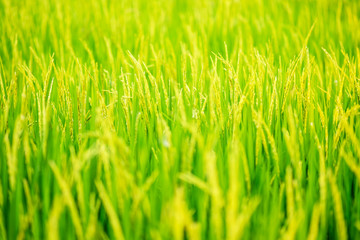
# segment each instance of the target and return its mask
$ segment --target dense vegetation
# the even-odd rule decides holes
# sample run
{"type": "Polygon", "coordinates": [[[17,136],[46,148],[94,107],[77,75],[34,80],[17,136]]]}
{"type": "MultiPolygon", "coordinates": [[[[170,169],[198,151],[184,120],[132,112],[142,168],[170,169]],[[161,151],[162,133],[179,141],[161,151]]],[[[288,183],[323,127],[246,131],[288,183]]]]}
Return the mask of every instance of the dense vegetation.
{"type": "Polygon", "coordinates": [[[218,0],[78,0],[0,0],[0,239],[253,239],[360,239],[360,2],[347,0],[218,0]]]}

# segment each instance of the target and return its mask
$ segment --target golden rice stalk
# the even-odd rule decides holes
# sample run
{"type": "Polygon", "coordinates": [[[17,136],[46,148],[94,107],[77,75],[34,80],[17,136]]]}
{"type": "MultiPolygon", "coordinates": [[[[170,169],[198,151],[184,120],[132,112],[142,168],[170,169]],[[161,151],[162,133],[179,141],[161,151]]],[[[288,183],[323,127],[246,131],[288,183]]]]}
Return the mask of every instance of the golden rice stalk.
{"type": "MultiPolygon", "coordinates": [[[[144,105],[152,106],[153,104],[153,99],[151,96],[150,90],[148,82],[146,78],[145,72],[142,67],[140,60],[137,60],[129,51],[128,54],[135,68],[136,72],[138,76],[136,79],[138,84],[139,84],[139,89],[144,92],[143,93],[144,99],[148,100],[145,103],[144,101],[144,105]]],[[[151,109],[151,108],[148,107],[147,110],[149,110],[151,114],[151,109]]]]}
{"type": "Polygon", "coordinates": [[[339,122],[340,121],[342,116],[344,113],[344,111],[340,102],[339,99],[334,100],[336,101],[335,109],[333,115],[333,122],[334,124],[339,122]]]}
{"type": "Polygon", "coordinates": [[[360,231],[360,220],[357,220],[354,224],[355,228],[359,231],[360,231]]]}
{"type": "Polygon", "coordinates": [[[99,147],[99,159],[100,159],[99,163],[99,167],[100,169],[102,165],[103,167],[104,175],[105,179],[105,183],[108,189],[113,189],[113,182],[111,176],[112,176],[111,171],[110,154],[105,144],[99,144],[98,149],[99,147]]]}
{"type": "Polygon", "coordinates": [[[195,136],[191,136],[188,138],[186,138],[185,144],[186,144],[182,149],[182,158],[183,160],[181,164],[181,169],[185,172],[191,172],[192,168],[193,170],[194,154],[196,146],[196,140],[195,136]]]}
{"type": "Polygon", "coordinates": [[[27,100],[27,93],[26,88],[24,85],[23,90],[21,96],[21,114],[25,116],[26,116],[28,110],[27,105],[28,101],[27,100]]]}
{"type": "Polygon", "coordinates": [[[319,104],[317,105],[317,109],[319,113],[321,123],[323,128],[324,128],[325,134],[325,156],[327,156],[328,144],[328,129],[327,118],[321,108],[319,104]]]}
{"type": "Polygon", "coordinates": [[[17,161],[16,157],[14,157],[12,152],[9,138],[9,133],[8,131],[5,135],[4,140],[5,147],[7,159],[8,169],[9,179],[10,185],[10,189],[14,190],[16,178],[17,166],[17,161]]]}
{"type": "Polygon", "coordinates": [[[4,132],[5,132],[7,128],[7,124],[9,115],[10,103],[8,102],[10,101],[6,102],[2,113],[0,116],[0,130],[4,132]]]}
{"type": "Polygon", "coordinates": [[[42,94],[42,90],[40,85],[35,77],[32,73],[30,69],[27,66],[23,65],[19,65],[18,70],[24,75],[25,79],[33,94],[37,93],[36,92],[36,90],[40,91],[41,95],[42,94]]]}
{"type": "Polygon", "coordinates": [[[300,160],[300,150],[299,146],[298,139],[302,140],[302,135],[298,132],[297,127],[295,121],[295,117],[291,108],[289,106],[288,111],[289,116],[288,118],[288,122],[290,133],[285,129],[283,127],[283,132],[287,149],[291,159],[291,161],[295,170],[296,176],[297,179],[300,180],[302,176],[302,169],[301,165],[302,163],[300,160]]]}
{"type": "Polygon", "coordinates": [[[200,240],[201,238],[201,225],[199,223],[191,222],[192,223],[188,223],[186,227],[189,238],[189,240],[200,240]]]}
{"type": "Polygon", "coordinates": [[[61,190],[62,191],[64,200],[68,207],[69,207],[72,220],[74,225],[77,238],[81,240],[84,239],[83,231],[81,222],[79,214],[74,200],[70,189],[66,182],[63,178],[58,168],[54,162],[50,162],[49,165],[53,172],[61,190]]]}
{"type": "MultiPolygon", "coordinates": [[[[184,102],[183,98],[183,89],[179,90],[175,83],[175,85],[172,87],[174,88],[174,92],[176,97],[175,99],[177,100],[176,104],[177,104],[180,117],[181,121],[182,124],[186,124],[187,119],[186,118],[186,111],[184,102]]],[[[168,110],[168,106],[167,104],[167,108],[168,110]]]]}
{"type": "MultiPolygon", "coordinates": [[[[312,69],[310,67],[310,73],[308,75],[308,79],[307,90],[304,103],[305,106],[303,107],[305,108],[304,111],[303,120],[305,128],[305,133],[307,132],[307,128],[308,124],[307,124],[309,112],[309,107],[311,107],[314,105],[311,102],[311,71],[312,69]]],[[[309,59],[309,64],[311,64],[309,59]]]]}
{"type": "Polygon", "coordinates": [[[168,206],[165,207],[163,213],[162,211],[162,216],[164,224],[170,224],[167,226],[170,230],[172,235],[172,239],[179,240],[184,239],[185,230],[188,234],[190,229],[191,234],[194,239],[200,239],[194,228],[193,222],[192,220],[191,213],[188,208],[184,196],[184,188],[177,188],[175,192],[175,196],[171,201],[168,206]]]}
{"type": "Polygon", "coordinates": [[[263,129],[261,127],[259,128],[261,136],[262,144],[264,148],[265,156],[266,154],[267,159],[270,159],[270,156],[267,142],[265,136],[263,129]]]}
{"type": "Polygon", "coordinates": [[[305,59],[306,57],[305,64],[305,69],[303,69],[301,73],[299,78],[300,84],[300,88],[297,92],[300,105],[300,109],[302,112],[302,107],[307,105],[305,104],[304,104],[305,86],[306,79],[309,73],[310,68],[309,67],[309,57],[308,48],[306,48],[305,59]]]}
{"type": "Polygon", "coordinates": [[[51,119],[52,114],[51,113],[51,109],[52,109],[50,105],[45,106],[45,102],[42,103],[43,109],[42,117],[44,117],[41,119],[43,128],[43,135],[42,148],[43,156],[46,157],[47,151],[47,146],[49,131],[49,127],[51,119]]]}
{"type": "Polygon", "coordinates": [[[183,54],[181,56],[181,68],[182,80],[183,86],[187,86],[187,56],[188,56],[187,51],[183,45],[182,46],[182,50],[183,54]]]}
{"type": "MultiPolygon", "coordinates": [[[[256,147],[256,153],[260,153],[259,152],[261,149],[261,141],[267,158],[268,159],[270,159],[270,157],[267,143],[264,132],[261,126],[262,126],[263,121],[264,122],[261,115],[262,115],[261,113],[257,112],[253,109],[252,112],[252,117],[257,129],[257,133],[256,138],[257,136],[256,142],[257,140],[256,144],[258,144],[256,147]]],[[[255,161],[256,163],[257,165],[257,161],[255,161]]],[[[258,160],[258,158],[255,159],[258,160]]]]}
{"type": "Polygon", "coordinates": [[[134,145],[135,147],[137,143],[138,131],[139,124],[141,120],[142,115],[141,113],[143,112],[140,112],[136,115],[135,126],[134,134],[133,139],[134,145]]]}
{"type": "Polygon", "coordinates": [[[356,153],[357,154],[357,158],[360,159],[360,142],[356,135],[356,134],[353,129],[348,123],[346,120],[342,123],[344,123],[344,128],[346,133],[353,145],[356,153]]]}
{"type": "Polygon", "coordinates": [[[240,215],[237,217],[235,221],[231,223],[227,238],[229,240],[243,239],[242,238],[246,227],[249,223],[250,219],[260,203],[260,199],[256,197],[249,200],[249,201],[244,208],[240,215]]]}
{"type": "Polygon", "coordinates": [[[290,63],[290,67],[287,70],[285,87],[284,88],[283,102],[281,110],[281,114],[282,113],[285,111],[286,103],[287,98],[290,91],[291,84],[293,83],[293,79],[295,78],[295,71],[297,67],[297,66],[301,60],[302,56],[302,50],[295,60],[290,63]]]}
{"type": "Polygon", "coordinates": [[[23,145],[24,149],[25,163],[28,176],[30,182],[31,184],[32,176],[32,168],[30,160],[31,156],[31,150],[29,140],[29,136],[28,131],[24,131],[23,138],[23,145]]]}
{"type": "Polygon", "coordinates": [[[111,66],[112,71],[113,69],[112,77],[114,77],[114,72],[116,68],[115,67],[115,63],[111,48],[111,44],[109,39],[105,36],[104,39],[106,46],[108,56],[111,66]]]}
{"type": "Polygon", "coordinates": [[[101,203],[100,200],[96,200],[95,195],[94,193],[91,193],[89,201],[90,210],[88,224],[86,232],[85,239],[96,239],[97,226],[98,218],[98,214],[100,207],[101,203]]]}
{"type": "Polygon", "coordinates": [[[65,73],[63,72],[66,70],[57,70],[57,68],[54,68],[54,69],[56,80],[58,91],[57,91],[59,102],[59,106],[58,104],[59,111],[65,112],[65,93],[66,93],[65,88],[64,77],[65,73]]]}
{"type": "Polygon", "coordinates": [[[352,107],[345,112],[344,111],[341,106],[340,102],[337,102],[337,108],[339,112],[339,124],[337,129],[335,133],[334,140],[334,145],[336,149],[341,135],[344,130],[345,126],[344,126],[348,120],[349,117],[357,115],[360,109],[360,105],[356,105],[352,107]]]}
{"type": "MultiPolygon", "coordinates": [[[[52,69],[54,65],[54,61],[53,54],[50,58],[50,62],[48,68],[48,69],[45,75],[44,76],[45,71],[44,70],[42,74],[43,80],[43,97],[42,99],[45,103],[46,97],[47,95],[50,95],[47,97],[50,97],[51,93],[52,86],[49,87],[48,84],[50,77],[52,69]],[[49,88],[49,92],[49,94],[48,94],[47,93],[47,89],[49,88]]],[[[53,79],[52,80],[50,84],[51,86],[52,85],[53,79]]]]}
{"type": "Polygon", "coordinates": [[[243,145],[240,141],[238,145],[239,146],[240,154],[242,160],[243,170],[244,168],[245,180],[248,193],[249,195],[251,192],[251,179],[249,167],[248,163],[248,159],[247,159],[245,150],[243,145]]]}
{"type": "Polygon", "coordinates": [[[288,220],[291,221],[294,216],[295,212],[294,193],[293,184],[292,169],[289,167],[287,167],[286,172],[286,203],[288,220]]]}
{"type": "Polygon", "coordinates": [[[319,223],[321,214],[321,209],[318,203],[313,206],[313,210],[311,219],[309,232],[308,235],[307,240],[316,240],[318,236],[319,227],[319,223]]]}
{"type": "Polygon", "coordinates": [[[349,68],[349,78],[350,88],[351,90],[349,91],[354,91],[352,92],[356,95],[357,90],[356,87],[356,65],[354,64],[350,64],[350,63],[348,64],[349,68]]]}
{"type": "Polygon", "coordinates": [[[339,75],[339,72],[343,72],[343,71],[339,65],[338,64],[334,56],[335,56],[335,55],[332,51],[333,55],[332,57],[331,54],[324,48],[322,48],[323,51],[333,65],[335,67],[337,75],[339,75]]]}
{"type": "Polygon", "coordinates": [[[41,72],[44,72],[45,70],[45,64],[41,59],[36,52],[33,47],[31,47],[29,48],[33,58],[34,58],[35,62],[41,70],[41,72]]]}
{"type": "Polygon", "coordinates": [[[47,230],[47,239],[50,240],[58,240],[59,238],[59,219],[64,207],[64,201],[62,197],[56,196],[53,201],[51,210],[49,216],[46,226],[47,230]]]}
{"type": "Polygon", "coordinates": [[[29,219],[28,215],[24,214],[25,215],[21,214],[19,218],[20,220],[19,227],[16,239],[18,240],[22,240],[25,239],[25,235],[28,227],[29,225],[29,219]]]}
{"type": "Polygon", "coordinates": [[[39,134],[40,138],[43,143],[44,141],[43,134],[44,136],[43,125],[44,121],[43,120],[43,116],[44,112],[43,111],[43,107],[41,103],[41,99],[40,98],[39,93],[36,93],[36,97],[38,110],[38,116],[39,122],[38,120],[39,134]]]}
{"type": "MultiPolygon", "coordinates": [[[[241,117],[242,111],[247,99],[247,96],[245,95],[241,95],[241,97],[239,103],[237,105],[235,113],[234,125],[240,122],[241,122],[241,117]]],[[[205,108],[205,102],[202,110],[202,112],[203,112],[205,108]]]]}
{"type": "Polygon", "coordinates": [[[267,123],[263,122],[263,126],[268,137],[268,141],[270,145],[271,149],[271,152],[273,157],[275,161],[275,166],[278,177],[280,176],[280,172],[279,157],[276,148],[276,143],[274,138],[272,134],[271,133],[270,128],[265,124],[267,123]]]}
{"type": "Polygon", "coordinates": [[[131,94],[128,77],[124,74],[122,70],[121,69],[120,81],[123,83],[121,84],[123,87],[123,94],[124,94],[121,99],[122,108],[124,112],[127,131],[128,136],[130,137],[130,116],[129,109],[133,108],[132,107],[131,100],[131,94]]]}
{"type": "Polygon", "coordinates": [[[288,227],[285,233],[283,234],[282,239],[287,240],[291,240],[296,239],[296,234],[301,223],[302,223],[304,216],[304,215],[303,211],[298,211],[294,216],[289,222],[288,227]]]}
{"type": "Polygon", "coordinates": [[[330,170],[328,172],[328,176],[331,190],[333,198],[334,205],[335,217],[337,224],[336,224],[338,236],[339,239],[346,240],[348,236],[347,237],[347,232],[346,223],[344,217],[342,203],[341,196],[338,188],[336,184],[336,180],[330,170]]]}
{"type": "Polygon", "coordinates": [[[212,190],[211,200],[212,198],[211,211],[210,224],[212,227],[215,235],[217,239],[221,239],[223,236],[223,224],[221,218],[222,220],[222,209],[224,205],[223,195],[222,194],[222,190],[219,184],[217,169],[216,164],[216,157],[215,152],[214,152],[210,150],[210,151],[206,153],[205,159],[207,159],[207,178],[209,182],[209,185],[212,190]]]}
{"type": "Polygon", "coordinates": [[[183,173],[179,173],[178,178],[183,181],[187,183],[195,186],[206,193],[210,194],[211,192],[211,190],[207,183],[202,180],[196,176],[189,172],[181,172],[183,173]]]}
{"type": "MultiPolygon", "coordinates": [[[[156,107],[158,107],[161,102],[161,97],[158,85],[157,83],[157,79],[153,76],[148,67],[144,64],[144,68],[149,78],[151,86],[151,89],[153,89],[155,93],[155,101],[152,101],[152,106],[156,106],[155,107],[154,109],[156,109],[156,107]]],[[[149,93],[150,95],[150,92],[149,93]]]]}
{"type": "Polygon", "coordinates": [[[351,152],[347,153],[346,153],[344,149],[344,145],[343,145],[340,150],[340,155],[345,161],[349,168],[355,175],[360,185],[360,166],[357,165],[356,161],[351,152]]]}
{"type": "Polygon", "coordinates": [[[257,166],[259,162],[259,154],[261,150],[261,135],[259,130],[258,129],[256,133],[255,152],[255,166],[257,166]]]}
{"type": "Polygon", "coordinates": [[[277,78],[278,80],[277,76],[275,76],[273,86],[273,90],[270,101],[269,112],[268,116],[269,126],[271,126],[272,122],[273,115],[275,103],[275,100],[277,96],[277,78]]]}
{"type": "Polygon", "coordinates": [[[229,170],[229,188],[227,192],[226,205],[226,226],[227,232],[233,230],[233,225],[238,215],[239,205],[239,194],[240,190],[239,177],[240,162],[239,159],[241,155],[239,145],[239,140],[236,134],[234,134],[234,137],[230,147],[230,154],[228,158],[228,165],[232,167],[229,170]]]}
{"type": "MultiPolygon", "coordinates": [[[[169,93],[168,95],[168,90],[165,84],[163,75],[160,76],[161,84],[161,88],[163,91],[164,96],[165,100],[165,103],[168,110],[169,108],[170,102],[169,93]]],[[[175,82],[174,84],[176,85],[175,82]]]]}
{"type": "Polygon", "coordinates": [[[157,178],[159,173],[156,169],[152,174],[148,177],[143,185],[139,187],[135,186],[133,187],[134,189],[131,217],[135,219],[137,212],[138,214],[139,206],[142,202],[145,209],[144,210],[145,214],[149,217],[150,217],[150,212],[151,210],[149,206],[147,209],[146,204],[147,200],[147,196],[146,194],[157,178]]]}
{"type": "Polygon", "coordinates": [[[31,223],[31,221],[30,221],[33,217],[35,211],[33,202],[30,190],[28,183],[26,179],[24,179],[23,182],[24,191],[26,200],[28,213],[27,214],[28,219],[29,223],[30,225],[31,223]]]}
{"type": "Polygon", "coordinates": [[[18,165],[18,161],[17,154],[20,146],[21,140],[20,141],[23,131],[23,127],[25,119],[23,115],[21,115],[16,119],[13,134],[12,144],[10,144],[9,137],[9,132],[6,133],[4,139],[6,152],[7,160],[8,170],[10,185],[10,190],[14,190],[16,182],[16,177],[18,168],[17,163],[18,165]]]}
{"type": "Polygon", "coordinates": [[[123,240],[124,240],[124,237],[119,219],[116,212],[106,191],[102,183],[98,181],[95,183],[99,193],[100,199],[101,199],[104,206],[106,212],[109,218],[110,223],[111,225],[116,239],[123,240]]]}
{"type": "Polygon", "coordinates": [[[317,108],[320,118],[321,123],[324,128],[326,124],[326,119],[324,113],[321,108],[318,102],[317,108]]]}
{"type": "MultiPolygon", "coordinates": [[[[5,96],[6,96],[5,93],[5,88],[3,82],[3,80],[1,72],[0,73],[0,84],[1,96],[2,96],[0,100],[3,102],[4,105],[6,101],[5,96]]],[[[2,68],[3,68],[1,59],[0,62],[2,68]]]]}
{"type": "Polygon", "coordinates": [[[85,216],[85,201],[87,201],[84,196],[84,190],[82,178],[78,175],[80,174],[78,172],[75,176],[75,173],[74,176],[76,184],[76,191],[78,196],[77,197],[78,202],[79,210],[82,220],[82,222],[86,222],[85,216]]]}
{"type": "Polygon", "coordinates": [[[255,70],[251,70],[249,78],[249,88],[248,93],[249,91],[249,98],[250,104],[252,107],[255,103],[254,98],[255,100],[255,93],[256,79],[256,75],[255,70]]]}
{"type": "MultiPolygon", "coordinates": [[[[214,112],[216,113],[215,118],[214,120],[218,119],[220,123],[223,123],[224,123],[224,118],[221,105],[221,92],[218,85],[220,82],[219,78],[217,75],[216,81],[213,82],[212,87],[212,92],[214,93],[213,98],[212,100],[214,104],[213,107],[215,107],[214,112]]],[[[221,124],[222,129],[224,126],[225,125],[221,124]]]]}
{"type": "MultiPolygon", "coordinates": [[[[340,68],[337,63],[335,59],[333,59],[329,53],[323,48],[322,49],[325,53],[328,58],[335,68],[330,68],[336,70],[335,73],[338,76],[340,76],[339,71],[340,68]]],[[[330,100],[332,96],[332,94],[330,94],[333,90],[333,81],[326,81],[328,82],[327,91],[328,92],[327,97],[327,103],[330,104],[330,100]]],[[[335,115],[334,119],[336,119],[336,113],[336,111],[334,115],[335,115]]],[[[339,98],[336,99],[339,100],[339,98]]]]}
{"type": "Polygon", "coordinates": [[[92,52],[87,43],[83,40],[81,40],[81,42],[84,48],[88,54],[90,59],[93,64],[95,64],[95,60],[92,52]]]}
{"type": "Polygon", "coordinates": [[[317,146],[319,154],[319,177],[320,197],[320,207],[322,219],[322,226],[326,225],[326,211],[327,195],[326,174],[326,169],[324,152],[323,148],[315,131],[315,130],[314,126],[311,127],[312,131],[314,135],[315,142],[317,146]]]}

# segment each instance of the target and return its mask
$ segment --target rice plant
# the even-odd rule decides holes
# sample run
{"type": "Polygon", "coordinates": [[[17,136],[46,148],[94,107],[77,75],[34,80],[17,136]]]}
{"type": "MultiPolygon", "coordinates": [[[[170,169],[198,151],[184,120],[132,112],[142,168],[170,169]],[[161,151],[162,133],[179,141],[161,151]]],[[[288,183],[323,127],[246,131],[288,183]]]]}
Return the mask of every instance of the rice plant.
{"type": "Polygon", "coordinates": [[[210,239],[360,239],[360,2],[354,0],[157,0],[0,0],[0,239],[210,239]]]}

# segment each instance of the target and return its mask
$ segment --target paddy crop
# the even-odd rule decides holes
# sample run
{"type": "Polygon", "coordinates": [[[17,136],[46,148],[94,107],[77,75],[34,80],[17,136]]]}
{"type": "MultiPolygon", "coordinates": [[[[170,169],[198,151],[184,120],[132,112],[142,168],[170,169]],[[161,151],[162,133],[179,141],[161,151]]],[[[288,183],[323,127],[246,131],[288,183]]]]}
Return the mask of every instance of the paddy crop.
{"type": "Polygon", "coordinates": [[[78,0],[0,0],[0,239],[292,239],[360,239],[360,2],[348,0],[196,0],[78,0]]]}

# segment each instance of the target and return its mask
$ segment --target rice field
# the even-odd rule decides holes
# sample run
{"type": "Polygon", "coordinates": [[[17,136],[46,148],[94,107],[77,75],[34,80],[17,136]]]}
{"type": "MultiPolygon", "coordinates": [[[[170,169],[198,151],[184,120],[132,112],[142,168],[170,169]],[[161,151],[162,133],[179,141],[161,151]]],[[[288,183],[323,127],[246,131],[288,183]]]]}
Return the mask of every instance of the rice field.
{"type": "Polygon", "coordinates": [[[360,239],[360,2],[355,0],[86,0],[0,0],[0,239],[85,239],[172,239],[176,240],[259,239],[360,239]]]}

